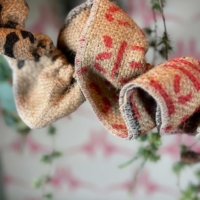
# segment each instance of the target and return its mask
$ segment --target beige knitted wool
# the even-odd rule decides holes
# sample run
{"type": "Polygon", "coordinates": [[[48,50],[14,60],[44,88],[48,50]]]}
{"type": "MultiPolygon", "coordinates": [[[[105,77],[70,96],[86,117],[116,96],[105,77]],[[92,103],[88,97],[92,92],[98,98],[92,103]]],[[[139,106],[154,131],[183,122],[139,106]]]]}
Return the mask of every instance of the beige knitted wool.
{"type": "Polygon", "coordinates": [[[61,30],[58,39],[58,48],[60,49],[69,56],[71,54],[76,54],[80,38],[84,28],[85,28],[87,22],[90,15],[91,8],[93,4],[93,1],[86,1],[86,2],[75,8],[69,13],[61,30]]]}
{"type": "Polygon", "coordinates": [[[24,121],[32,128],[39,128],[47,125],[66,115],[70,114],[80,106],[86,98],[91,105],[98,118],[109,131],[119,137],[129,139],[145,134],[157,125],[160,133],[183,133],[196,134],[196,129],[200,123],[199,99],[200,83],[200,62],[193,58],[178,58],[164,63],[151,69],[144,59],[148,46],[144,33],[130,17],[114,3],[109,0],[89,0],[71,11],[67,18],[58,38],[58,50],[54,47],[50,38],[42,34],[33,34],[24,30],[24,23],[29,10],[25,0],[0,0],[0,53],[7,55],[13,71],[14,79],[13,85],[18,112],[24,121]]]}
{"type": "MultiPolygon", "coordinates": [[[[74,67],[68,63],[64,55],[60,55],[55,61],[45,56],[41,57],[39,62],[31,61],[26,61],[23,63],[12,59],[11,64],[13,68],[13,85],[15,96],[16,103],[19,115],[29,127],[34,128],[40,128],[52,123],[53,122],[62,117],[70,114],[74,111],[83,103],[85,99],[76,81],[74,73],[74,67]],[[23,68],[18,67],[23,64],[23,68]]],[[[60,51],[58,51],[59,56],[60,51]]]]}

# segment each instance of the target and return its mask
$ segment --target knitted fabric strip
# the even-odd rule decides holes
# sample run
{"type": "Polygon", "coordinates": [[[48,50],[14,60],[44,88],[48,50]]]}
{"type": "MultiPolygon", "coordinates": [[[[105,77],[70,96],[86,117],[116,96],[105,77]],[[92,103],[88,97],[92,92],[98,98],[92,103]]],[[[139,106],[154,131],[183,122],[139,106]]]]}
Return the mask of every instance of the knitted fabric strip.
{"type": "Polygon", "coordinates": [[[140,136],[148,131],[153,127],[157,125],[160,129],[160,134],[179,133],[190,133],[188,134],[196,133],[197,126],[199,125],[199,110],[200,104],[199,100],[200,90],[200,65],[197,59],[189,57],[184,58],[179,58],[171,60],[160,65],[149,71],[145,74],[130,82],[122,88],[120,95],[120,101],[121,111],[129,131],[134,137],[140,136]],[[152,113],[156,113],[153,116],[152,113]]]}
{"type": "Polygon", "coordinates": [[[130,80],[146,71],[145,53],[148,45],[145,37],[140,28],[118,7],[113,3],[108,0],[95,0],[88,20],[79,42],[79,46],[75,62],[77,77],[81,88],[87,100],[88,100],[99,119],[110,132],[122,138],[129,138],[127,128],[120,112],[118,100],[121,87],[130,80]]]}
{"type": "Polygon", "coordinates": [[[196,134],[196,130],[200,122],[200,105],[199,101],[200,81],[200,62],[190,57],[173,59],[151,69],[145,60],[145,54],[148,48],[148,44],[143,32],[130,17],[114,3],[109,0],[89,0],[71,11],[67,18],[58,38],[58,47],[55,48],[50,38],[42,34],[35,34],[25,31],[24,25],[28,11],[28,6],[24,0],[0,0],[1,7],[0,18],[0,53],[7,55],[13,71],[13,85],[18,112],[27,125],[33,128],[41,128],[74,111],[87,99],[95,113],[104,126],[113,134],[122,138],[131,139],[144,134],[157,126],[161,134],[180,133],[196,134]]]}

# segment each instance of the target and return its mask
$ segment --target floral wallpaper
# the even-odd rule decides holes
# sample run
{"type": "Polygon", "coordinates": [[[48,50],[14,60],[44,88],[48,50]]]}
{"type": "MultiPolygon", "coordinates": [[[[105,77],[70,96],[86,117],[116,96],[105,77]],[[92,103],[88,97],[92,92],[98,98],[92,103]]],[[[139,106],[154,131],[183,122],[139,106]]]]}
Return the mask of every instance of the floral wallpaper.
{"type": "MultiPolygon", "coordinates": [[[[0,155],[3,173],[2,178],[5,200],[42,200],[42,190],[33,188],[34,180],[46,173],[50,173],[52,177],[49,183],[45,188],[46,192],[54,193],[53,199],[58,200],[140,200],[144,199],[155,200],[177,200],[180,196],[180,191],[177,185],[177,178],[172,172],[172,167],[173,163],[179,160],[179,145],[184,144],[191,145],[195,140],[195,138],[178,135],[161,137],[163,144],[159,151],[162,159],[157,163],[147,163],[144,168],[138,176],[136,184],[133,191],[129,192],[129,189],[133,183],[133,179],[139,165],[138,162],[120,170],[118,166],[130,160],[134,155],[139,145],[137,140],[127,141],[114,137],[105,130],[99,122],[88,104],[84,103],[75,113],[60,120],[53,125],[57,128],[57,134],[54,141],[47,135],[47,128],[38,130],[33,130],[24,138],[6,125],[2,115],[0,115],[0,155]],[[41,155],[51,152],[53,145],[64,154],[59,158],[50,166],[41,162],[41,155]]],[[[168,0],[164,11],[166,17],[167,27],[173,46],[173,51],[170,57],[185,56],[193,56],[200,60],[200,41],[199,37],[200,27],[200,2],[195,0],[168,0]]],[[[27,23],[27,29],[33,32],[43,32],[50,36],[56,45],[57,36],[64,19],[63,17],[64,7],[58,3],[61,1],[37,0],[27,0],[30,7],[30,14],[27,23]]],[[[150,0],[122,0],[118,2],[135,21],[143,28],[150,26],[154,27],[154,20],[150,4],[150,0]]],[[[187,170],[181,177],[181,187],[185,187],[193,177],[190,170],[187,170]]],[[[161,15],[157,14],[158,34],[163,33],[163,26],[161,15]]],[[[147,54],[148,61],[151,62],[153,53],[151,49],[147,54]]],[[[198,152],[200,152],[200,143],[193,147],[198,152]]],[[[77,4],[84,1],[76,0],[72,3],[77,4]]],[[[158,63],[162,60],[157,59],[158,63]]],[[[7,90],[11,91],[11,87],[7,90]]]]}

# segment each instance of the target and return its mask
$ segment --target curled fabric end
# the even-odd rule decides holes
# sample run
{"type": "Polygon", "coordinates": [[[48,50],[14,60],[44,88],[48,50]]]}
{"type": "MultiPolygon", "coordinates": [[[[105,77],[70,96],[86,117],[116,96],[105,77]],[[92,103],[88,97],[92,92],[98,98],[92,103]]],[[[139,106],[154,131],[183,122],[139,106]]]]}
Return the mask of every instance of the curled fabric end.
{"type": "Polygon", "coordinates": [[[158,126],[160,134],[169,134],[182,133],[195,134],[200,121],[199,116],[200,102],[199,104],[200,86],[199,78],[200,80],[200,66],[198,60],[191,57],[181,58],[182,57],[170,60],[156,67],[134,80],[133,80],[123,87],[120,93],[120,98],[121,112],[126,122],[130,134],[136,137],[146,133],[153,127],[158,126]]]}

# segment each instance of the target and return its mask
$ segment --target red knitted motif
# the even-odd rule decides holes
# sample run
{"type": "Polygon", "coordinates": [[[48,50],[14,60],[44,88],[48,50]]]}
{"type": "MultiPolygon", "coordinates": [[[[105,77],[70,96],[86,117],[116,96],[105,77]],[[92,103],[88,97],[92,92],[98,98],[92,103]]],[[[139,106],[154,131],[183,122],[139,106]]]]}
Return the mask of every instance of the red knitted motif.
{"type": "Polygon", "coordinates": [[[129,82],[132,78],[127,79],[129,78],[122,78],[118,81],[122,84],[125,84],[129,82]]]}
{"type": "Polygon", "coordinates": [[[117,55],[116,61],[114,65],[114,69],[113,67],[111,74],[111,78],[114,78],[116,74],[116,72],[117,72],[119,68],[124,55],[126,49],[128,44],[127,43],[126,41],[123,41],[121,44],[120,48],[117,55]]]}
{"type": "Polygon", "coordinates": [[[97,70],[105,74],[107,72],[99,63],[95,63],[94,66],[97,70]]]}
{"type": "Polygon", "coordinates": [[[167,65],[165,65],[165,67],[169,67],[180,71],[188,77],[193,84],[197,91],[199,91],[200,89],[200,82],[198,80],[191,72],[184,68],[176,65],[171,64],[171,65],[169,64],[167,65]]]}
{"type": "Polygon", "coordinates": [[[114,13],[120,11],[120,8],[116,6],[112,6],[108,8],[108,12],[114,13]]]}
{"type": "Polygon", "coordinates": [[[124,26],[130,26],[130,23],[126,21],[118,20],[118,24],[124,26]]]}
{"type": "Polygon", "coordinates": [[[112,41],[113,41],[111,37],[106,35],[104,37],[103,35],[104,42],[106,47],[111,48],[112,48],[112,41]]]}
{"type": "Polygon", "coordinates": [[[110,59],[112,57],[112,53],[106,52],[102,52],[104,53],[101,53],[96,56],[96,60],[101,60],[110,59]]]}
{"type": "Polygon", "coordinates": [[[167,126],[164,130],[166,131],[164,132],[170,132],[168,131],[172,130],[173,127],[171,126],[167,126]]]}
{"type": "Polygon", "coordinates": [[[93,82],[89,84],[89,88],[94,89],[100,96],[102,93],[102,92],[99,86],[98,84],[97,86],[97,84],[93,82]]]}
{"type": "Polygon", "coordinates": [[[180,83],[181,79],[180,75],[175,75],[174,80],[174,89],[175,93],[179,93],[180,91],[180,83]]]}
{"type": "Polygon", "coordinates": [[[143,64],[138,62],[133,61],[130,63],[130,67],[135,69],[139,69],[143,67],[143,64]]]}
{"type": "Polygon", "coordinates": [[[103,113],[106,114],[108,113],[111,107],[111,104],[109,100],[105,97],[102,98],[102,99],[104,106],[102,110],[103,113]]]}
{"type": "Polygon", "coordinates": [[[163,87],[160,83],[152,79],[150,81],[150,85],[156,89],[160,94],[163,98],[165,102],[168,109],[168,112],[169,116],[175,113],[175,109],[172,98],[171,98],[163,87]]]}
{"type": "Polygon", "coordinates": [[[178,97],[178,102],[182,104],[186,104],[188,102],[192,99],[192,93],[187,94],[189,95],[183,96],[178,97]]]}
{"type": "Polygon", "coordinates": [[[184,60],[181,58],[176,58],[178,59],[173,59],[172,62],[174,62],[178,64],[182,64],[187,65],[194,69],[195,70],[200,73],[200,69],[199,66],[192,63],[186,60],[184,60]]]}
{"type": "MultiPolygon", "coordinates": [[[[117,12],[120,12],[121,11],[119,7],[115,6],[110,6],[112,7],[108,8],[107,13],[105,15],[106,20],[110,22],[113,22],[114,21],[113,14],[117,12]]],[[[119,21],[117,21],[119,25],[126,26],[130,26],[130,23],[127,21],[117,20],[119,21]]]]}
{"type": "Polygon", "coordinates": [[[132,109],[134,112],[135,113],[134,118],[140,119],[138,118],[140,118],[140,114],[134,101],[133,102],[133,98],[131,98],[132,109]]]}
{"type": "Polygon", "coordinates": [[[126,126],[117,124],[115,124],[111,126],[114,127],[112,128],[119,130],[119,129],[126,130],[127,129],[126,126]]]}
{"type": "Polygon", "coordinates": [[[132,50],[135,50],[145,52],[145,48],[140,46],[134,46],[133,45],[132,50]]]}
{"type": "Polygon", "coordinates": [[[114,19],[112,15],[113,14],[106,13],[105,16],[106,19],[110,22],[114,21],[114,19]]]}
{"type": "Polygon", "coordinates": [[[86,67],[82,67],[81,69],[77,70],[77,75],[79,75],[79,76],[84,74],[89,71],[87,70],[89,69],[88,66],[84,66],[86,67]]]}

